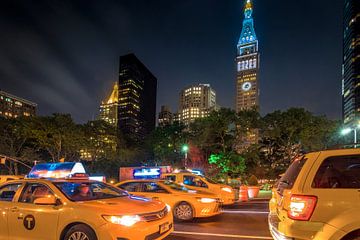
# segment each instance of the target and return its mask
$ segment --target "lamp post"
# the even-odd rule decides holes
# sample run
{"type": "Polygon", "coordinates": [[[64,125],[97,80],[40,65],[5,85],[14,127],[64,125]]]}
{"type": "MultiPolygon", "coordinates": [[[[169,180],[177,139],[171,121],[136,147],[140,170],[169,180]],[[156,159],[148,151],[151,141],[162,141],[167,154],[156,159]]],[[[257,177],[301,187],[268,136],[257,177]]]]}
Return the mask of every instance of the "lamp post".
{"type": "Polygon", "coordinates": [[[187,156],[189,148],[190,147],[186,144],[185,143],[182,147],[182,152],[184,152],[185,156],[184,162],[184,166],[187,167],[187,156]]]}
{"type": "Polygon", "coordinates": [[[342,135],[346,135],[353,131],[354,131],[354,148],[358,147],[357,146],[357,131],[360,127],[360,125],[358,125],[353,128],[347,127],[349,128],[344,128],[341,132],[342,135]]]}

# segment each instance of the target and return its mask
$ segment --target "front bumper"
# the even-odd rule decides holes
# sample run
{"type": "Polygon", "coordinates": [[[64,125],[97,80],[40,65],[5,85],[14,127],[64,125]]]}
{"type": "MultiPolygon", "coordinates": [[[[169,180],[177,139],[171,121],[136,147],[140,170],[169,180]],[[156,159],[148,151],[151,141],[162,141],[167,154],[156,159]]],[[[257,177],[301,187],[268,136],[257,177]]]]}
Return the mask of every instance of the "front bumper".
{"type": "Polygon", "coordinates": [[[199,204],[197,208],[195,209],[196,213],[195,217],[198,218],[205,217],[209,217],[213,216],[218,215],[221,213],[221,204],[218,202],[214,202],[216,203],[208,204],[199,204]]]}
{"type": "Polygon", "coordinates": [[[160,240],[164,238],[174,231],[173,217],[171,213],[170,213],[160,220],[147,222],[139,222],[130,227],[127,227],[110,223],[107,223],[99,228],[97,232],[98,239],[105,240],[160,240]],[[160,226],[166,223],[169,225],[169,229],[167,231],[160,233],[160,226]]]}

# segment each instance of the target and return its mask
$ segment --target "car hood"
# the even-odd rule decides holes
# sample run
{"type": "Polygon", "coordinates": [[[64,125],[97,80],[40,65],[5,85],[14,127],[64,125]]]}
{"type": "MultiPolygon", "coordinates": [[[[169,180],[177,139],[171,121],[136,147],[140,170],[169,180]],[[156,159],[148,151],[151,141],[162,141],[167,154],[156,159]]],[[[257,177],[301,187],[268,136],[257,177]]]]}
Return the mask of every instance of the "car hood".
{"type": "Polygon", "coordinates": [[[128,215],[141,214],[160,211],[164,209],[166,206],[165,204],[159,201],[151,200],[144,198],[133,196],[125,197],[90,201],[77,202],[83,206],[96,209],[96,211],[100,211],[104,214],[119,215],[128,215]]]}

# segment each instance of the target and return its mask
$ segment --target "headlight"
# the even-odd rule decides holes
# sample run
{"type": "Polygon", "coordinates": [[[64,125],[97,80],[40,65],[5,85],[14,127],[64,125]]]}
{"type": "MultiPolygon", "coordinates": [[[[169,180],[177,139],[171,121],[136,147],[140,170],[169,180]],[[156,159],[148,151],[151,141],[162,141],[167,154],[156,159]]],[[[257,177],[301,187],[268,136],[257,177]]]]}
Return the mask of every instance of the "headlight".
{"type": "Polygon", "coordinates": [[[198,201],[202,203],[211,203],[216,201],[216,199],[210,198],[198,198],[198,201]]]}
{"type": "Polygon", "coordinates": [[[141,221],[141,219],[138,215],[134,215],[116,216],[110,216],[106,215],[102,217],[109,222],[114,223],[112,224],[117,224],[130,227],[131,226],[140,221],[141,221]]]}
{"type": "Polygon", "coordinates": [[[170,212],[171,212],[171,206],[167,204],[166,205],[167,211],[170,212]]]}
{"type": "Polygon", "coordinates": [[[224,191],[225,191],[229,193],[232,193],[232,189],[228,187],[224,187],[220,189],[224,191]]]}

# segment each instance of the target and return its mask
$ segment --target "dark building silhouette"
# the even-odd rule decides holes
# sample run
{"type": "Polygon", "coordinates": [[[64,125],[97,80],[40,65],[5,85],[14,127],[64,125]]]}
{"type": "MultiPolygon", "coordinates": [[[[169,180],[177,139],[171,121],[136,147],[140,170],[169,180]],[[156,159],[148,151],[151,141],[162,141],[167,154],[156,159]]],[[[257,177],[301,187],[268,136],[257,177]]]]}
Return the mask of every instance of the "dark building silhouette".
{"type": "Polygon", "coordinates": [[[342,86],[343,115],[344,124],[350,127],[354,127],[360,123],[360,74],[360,0],[345,0],[344,13],[344,29],[343,52],[342,86]]]}
{"type": "Polygon", "coordinates": [[[127,140],[131,140],[131,142],[142,142],[147,134],[154,130],[156,121],[156,104],[157,84],[157,80],[155,77],[137,57],[133,54],[129,54],[120,57],[119,80],[119,95],[118,128],[127,140]]]}
{"type": "Polygon", "coordinates": [[[21,98],[0,90],[0,116],[2,116],[8,118],[15,118],[23,116],[35,116],[36,112],[37,104],[25,99],[21,98]]]}

